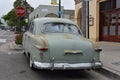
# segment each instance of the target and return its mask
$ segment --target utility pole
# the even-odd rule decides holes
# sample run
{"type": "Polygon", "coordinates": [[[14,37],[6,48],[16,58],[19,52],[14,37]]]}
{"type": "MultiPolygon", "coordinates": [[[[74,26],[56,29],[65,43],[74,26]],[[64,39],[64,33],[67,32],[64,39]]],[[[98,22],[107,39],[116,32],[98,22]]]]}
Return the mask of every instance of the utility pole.
{"type": "Polygon", "coordinates": [[[59,0],[59,3],[57,3],[57,0],[51,0],[51,4],[53,5],[57,5],[59,6],[58,13],[60,19],[62,16],[61,4],[61,0],[59,0]],[[59,4],[60,5],[58,5],[58,4],[59,4]]]}
{"type": "Polygon", "coordinates": [[[59,8],[58,15],[59,13],[59,18],[61,18],[62,11],[61,10],[61,0],[59,0],[59,8]]]}
{"type": "Polygon", "coordinates": [[[84,36],[88,38],[89,39],[90,32],[89,31],[89,1],[91,0],[82,0],[82,5],[83,3],[82,8],[82,15],[83,15],[82,19],[82,23],[83,29],[82,28],[84,36]],[[87,36],[86,34],[87,32],[87,36]]]}
{"type": "Polygon", "coordinates": [[[86,2],[83,0],[82,1],[82,31],[85,38],[86,36],[86,2]]]}
{"type": "Polygon", "coordinates": [[[89,39],[90,32],[88,31],[90,30],[89,27],[89,0],[86,0],[86,20],[87,32],[87,38],[89,39]]]}

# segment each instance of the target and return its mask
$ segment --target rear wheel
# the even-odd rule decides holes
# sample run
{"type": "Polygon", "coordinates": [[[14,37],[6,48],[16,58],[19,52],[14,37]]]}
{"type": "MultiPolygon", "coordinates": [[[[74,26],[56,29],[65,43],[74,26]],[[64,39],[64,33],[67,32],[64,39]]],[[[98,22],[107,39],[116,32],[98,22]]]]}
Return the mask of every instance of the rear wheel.
{"type": "Polygon", "coordinates": [[[34,67],[33,60],[32,62],[32,57],[30,55],[30,64],[29,64],[31,69],[34,71],[37,71],[38,69],[34,67]]]}
{"type": "Polygon", "coordinates": [[[24,50],[23,54],[26,56],[26,54],[24,50]]]}

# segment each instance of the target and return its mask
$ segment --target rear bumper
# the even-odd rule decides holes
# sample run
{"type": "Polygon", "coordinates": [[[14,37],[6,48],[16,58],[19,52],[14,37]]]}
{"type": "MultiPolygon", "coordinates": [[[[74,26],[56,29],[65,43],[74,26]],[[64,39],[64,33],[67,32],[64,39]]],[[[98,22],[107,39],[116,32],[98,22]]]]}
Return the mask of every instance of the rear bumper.
{"type": "Polygon", "coordinates": [[[102,67],[102,63],[101,62],[89,63],[78,63],[74,64],[64,63],[44,63],[38,62],[34,62],[33,64],[35,68],[42,69],[49,69],[53,70],[56,69],[61,70],[74,69],[88,69],[97,68],[101,68],[102,67]]]}

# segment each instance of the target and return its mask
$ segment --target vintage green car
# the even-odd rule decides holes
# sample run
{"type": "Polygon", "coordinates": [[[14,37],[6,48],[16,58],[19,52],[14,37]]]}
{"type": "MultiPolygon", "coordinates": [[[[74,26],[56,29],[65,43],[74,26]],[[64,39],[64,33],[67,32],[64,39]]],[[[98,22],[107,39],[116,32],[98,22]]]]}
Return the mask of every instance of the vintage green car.
{"type": "Polygon", "coordinates": [[[29,31],[24,33],[23,38],[23,43],[24,53],[29,57],[30,61],[30,68],[34,70],[35,69],[44,69],[59,70],[76,69],[86,69],[101,68],[102,66],[102,64],[100,60],[100,53],[101,49],[96,46],[93,42],[89,40],[84,38],[80,29],[79,28],[73,21],[65,19],[55,18],[37,18],[33,20],[32,20],[29,25],[29,31]]]}

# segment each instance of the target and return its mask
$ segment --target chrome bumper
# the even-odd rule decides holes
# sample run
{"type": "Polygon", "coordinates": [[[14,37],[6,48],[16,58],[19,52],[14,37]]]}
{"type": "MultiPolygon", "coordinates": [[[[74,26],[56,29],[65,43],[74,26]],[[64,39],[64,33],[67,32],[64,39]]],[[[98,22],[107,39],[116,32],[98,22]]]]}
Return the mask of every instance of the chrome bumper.
{"type": "Polygon", "coordinates": [[[60,70],[58,69],[63,70],[67,69],[65,70],[70,69],[88,69],[97,68],[101,68],[102,67],[102,63],[101,62],[89,63],[78,63],[74,64],[64,63],[44,63],[38,62],[34,62],[33,64],[35,68],[42,69],[51,69],[52,70],[57,69],[60,70]]]}

